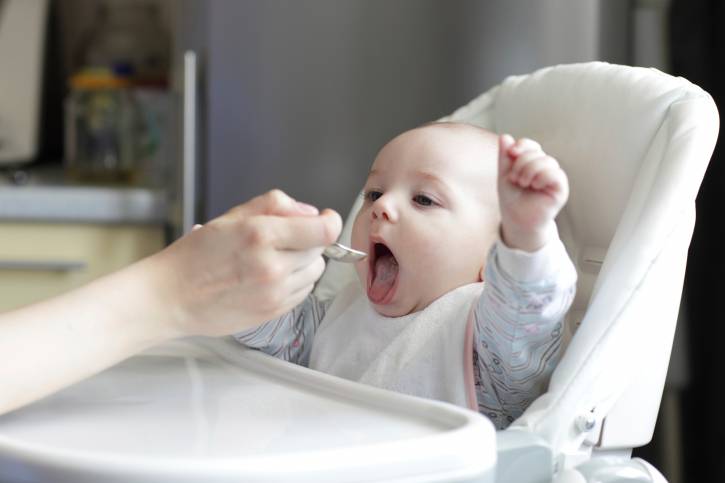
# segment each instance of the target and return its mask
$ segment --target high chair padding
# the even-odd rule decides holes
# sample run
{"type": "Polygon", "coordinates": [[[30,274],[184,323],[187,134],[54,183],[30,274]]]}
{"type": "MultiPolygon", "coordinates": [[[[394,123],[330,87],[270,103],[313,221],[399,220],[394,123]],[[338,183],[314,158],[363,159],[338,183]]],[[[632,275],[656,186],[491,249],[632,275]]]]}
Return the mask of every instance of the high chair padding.
{"type": "MultiPolygon", "coordinates": [[[[540,142],[547,153],[558,159],[570,179],[570,198],[556,223],[579,274],[578,293],[568,321],[573,336],[551,379],[550,387],[512,426],[541,435],[558,455],[573,454],[585,448],[625,449],[643,445],[651,439],[664,383],[679,306],[687,254],[694,221],[694,201],[717,138],[719,119],[715,104],[706,92],[684,79],[672,77],[656,70],[594,62],[545,68],[528,75],[511,77],[442,120],[466,122],[518,137],[528,137],[540,142]]],[[[326,297],[355,273],[340,264],[331,266],[316,291],[326,297]]],[[[349,218],[344,232],[348,237],[353,216],[349,218]]]]}

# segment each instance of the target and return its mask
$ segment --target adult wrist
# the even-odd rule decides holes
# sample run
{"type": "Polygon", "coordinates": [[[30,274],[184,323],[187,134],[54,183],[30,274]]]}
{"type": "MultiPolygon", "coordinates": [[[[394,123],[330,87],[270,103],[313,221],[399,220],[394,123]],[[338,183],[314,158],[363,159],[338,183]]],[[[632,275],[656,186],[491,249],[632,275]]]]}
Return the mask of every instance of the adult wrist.
{"type": "Polygon", "coordinates": [[[120,283],[128,287],[128,291],[134,294],[134,298],[124,297],[127,306],[118,308],[121,317],[125,318],[130,330],[136,331],[136,342],[147,346],[151,346],[183,335],[181,328],[183,324],[183,310],[180,306],[178,298],[173,295],[173,277],[164,270],[162,257],[157,254],[140,261],[115,274],[124,278],[120,283]],[[129,304],[128,299],[135,301],[129,304]]]}

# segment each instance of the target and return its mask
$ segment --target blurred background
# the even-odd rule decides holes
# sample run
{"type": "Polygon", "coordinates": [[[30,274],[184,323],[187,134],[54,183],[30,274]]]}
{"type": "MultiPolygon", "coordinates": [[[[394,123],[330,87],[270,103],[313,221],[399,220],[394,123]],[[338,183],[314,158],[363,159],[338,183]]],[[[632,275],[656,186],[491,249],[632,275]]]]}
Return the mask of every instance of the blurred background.
{"type": "MultiPolygon", "coordinates": [[[[554,64],[596,60],[652,67],[690,79],[722,101],[723,37],[719,23],[725,7],[713,0],[0,0],[0,311],[62,292],[156,251],[179,236],[193,222],[203,222],[252,197],[277,186],[300,200],[347,214],[378,149],[395,134],[451,112],[510,75],[523,74],[554,64]]],[[[716,302],[722,292],[721,155],[717,148],[698,198],[698,218],[688,266],[684,301],[658,424],[651,444],[635,451],[657,466],[672,481],[725,481],[725,468],[717,449],[725,434],[725,424],[717,417],[722,367],[720,344],[725,334],[716,302]]]]}

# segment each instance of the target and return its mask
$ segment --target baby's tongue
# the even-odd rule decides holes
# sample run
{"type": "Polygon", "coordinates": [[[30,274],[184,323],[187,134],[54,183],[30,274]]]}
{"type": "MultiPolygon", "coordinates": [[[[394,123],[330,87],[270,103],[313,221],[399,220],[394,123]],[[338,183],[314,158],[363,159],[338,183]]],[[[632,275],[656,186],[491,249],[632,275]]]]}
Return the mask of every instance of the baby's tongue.
{"type": "Polygon", "coordinates": [[[378,258],[375,262],[375,268],[373,278],[369,292],[370,298],[375,302],[382,301],[392,288],[395,282],[398,272],[398,264],[396,259],[391,254],[387,254],[378,258]]]}

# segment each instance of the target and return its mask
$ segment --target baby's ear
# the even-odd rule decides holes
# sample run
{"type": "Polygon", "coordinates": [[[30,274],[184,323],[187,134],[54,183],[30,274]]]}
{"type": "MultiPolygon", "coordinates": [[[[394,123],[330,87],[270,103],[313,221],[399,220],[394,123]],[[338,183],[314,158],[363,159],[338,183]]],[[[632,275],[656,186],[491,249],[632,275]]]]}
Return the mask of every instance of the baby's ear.
{"type": "Polygon", "coordinates": [[[479,282],[483,282],[485,279],[485,267],[486,269],[485,263],[481,268],[479,272],[479,282]]]}

